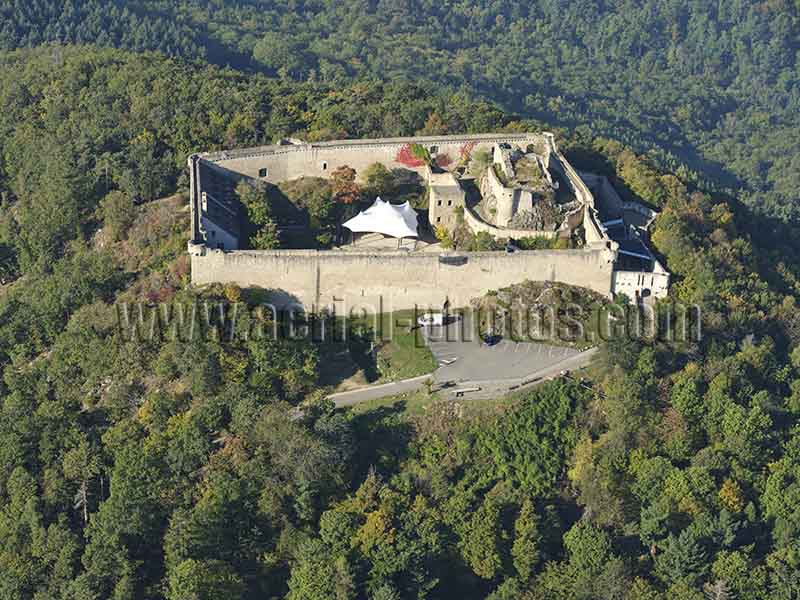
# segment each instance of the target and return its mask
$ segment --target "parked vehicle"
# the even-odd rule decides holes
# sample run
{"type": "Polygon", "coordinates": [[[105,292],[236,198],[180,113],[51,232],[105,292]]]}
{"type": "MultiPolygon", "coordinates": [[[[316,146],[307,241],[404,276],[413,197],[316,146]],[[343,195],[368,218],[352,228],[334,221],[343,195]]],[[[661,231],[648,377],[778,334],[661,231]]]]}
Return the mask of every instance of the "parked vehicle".
{"type": "Polygon", "coordinates": [[[417,321],[418,325],[423,327],[427,327],[442,326],[444,323],[444,315],[441,313],[427,313],[420,316],[417,321]]]}
{"type": "Polygon", "coordinates": [[[498,344],[502,340],[502,336],[495,334],[485,334],[482,339],[484,344],[490,347],[498,344]]]}

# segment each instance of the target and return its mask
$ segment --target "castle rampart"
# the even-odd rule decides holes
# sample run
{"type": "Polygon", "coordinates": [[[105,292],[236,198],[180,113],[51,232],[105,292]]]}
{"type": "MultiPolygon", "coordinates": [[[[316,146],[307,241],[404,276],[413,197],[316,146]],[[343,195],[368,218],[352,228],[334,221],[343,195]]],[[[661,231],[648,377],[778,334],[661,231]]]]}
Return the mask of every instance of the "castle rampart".
{"type": "Polygon", "coordinates": [[[550,160],[551,167],[561,171],[567,180],[576,199],[581,202],[584,208],[583,222],[585,239],[588,244],[598,244],[611,243],[600,227],[598,213],[593,195],[582,179],[557,148],[550,137],[551,151],[557,159],[556,161],[550,160]]]}
{"type": "Polygon", "coordinates": [[[277,305],[297,302],[308,308],[328,306],[335,302],[343,302],[347,307],[362,306],[392,310],[420,307],[441,307],[447,298],[453,306],[465,306],[473,299],[490,291],[527,280],[557,281],[591,289],[610,297],[614,254],[606,249],[541,251],[448,253],[441,254],[397,251],[375,252],[294,250],[226,252],[208,249],[204,255],[192,255],[192,279],[195,284],[232,283],[242,286],[256,286],[275,290],[271,301],[277,305]]]}
{"type": "Polygon", "coordinates": [[[274,145],[242,150],[225,151],[200,154],[201,158],[235,172],[254,178],[272,182],[279,182],[305,176],[327,177],[334,169],[346,165],[360,172],[377,161],[390,168],[402,168],[414,170],[422,174],[425,167],[410,167],[396,160],[398,152],[408,144],[422,144],[437,156],[445,155],[454,163],[459,161],[464,150],[490,149],[496,143],[547,143],[547,134],[474,134],[450,136],[425,136],[409,138],[388,138],[274,145]]]}

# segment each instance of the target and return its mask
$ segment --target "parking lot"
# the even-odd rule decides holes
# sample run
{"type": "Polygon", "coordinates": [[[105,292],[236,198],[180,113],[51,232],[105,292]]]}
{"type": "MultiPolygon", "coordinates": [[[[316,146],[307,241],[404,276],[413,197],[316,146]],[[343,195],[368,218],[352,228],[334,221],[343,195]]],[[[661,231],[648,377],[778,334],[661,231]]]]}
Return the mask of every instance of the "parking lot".
{"type": "Polygon", "coordinates": [[[534,372],[554,366],[568,358],[579,354],[578,350],[570,348],[532,342],[520,342],[504,339],[492,346],[487,346],[478,339],[470,322],[461,319],[446,326],[425,328],[423,332],[427,343],[440,367],[433,376],[437,382],[478,381],[521,378],[534,372]]]}

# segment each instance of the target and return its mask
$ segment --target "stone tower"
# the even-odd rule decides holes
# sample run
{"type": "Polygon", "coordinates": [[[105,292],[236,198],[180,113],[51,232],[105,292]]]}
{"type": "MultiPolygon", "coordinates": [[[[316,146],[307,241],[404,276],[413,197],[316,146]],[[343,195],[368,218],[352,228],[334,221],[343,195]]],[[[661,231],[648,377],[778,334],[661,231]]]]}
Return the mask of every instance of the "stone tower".
{"type": "Polygon", "coordinates": [[[429,186],[429,220],[432,228],[443,227],[448,231],[453,232],[460,220],[459,216],[463,214],[465,202],[465,192],[453,174],[447,171],[437,171],[427,167],[426,176],[429,186]]]}

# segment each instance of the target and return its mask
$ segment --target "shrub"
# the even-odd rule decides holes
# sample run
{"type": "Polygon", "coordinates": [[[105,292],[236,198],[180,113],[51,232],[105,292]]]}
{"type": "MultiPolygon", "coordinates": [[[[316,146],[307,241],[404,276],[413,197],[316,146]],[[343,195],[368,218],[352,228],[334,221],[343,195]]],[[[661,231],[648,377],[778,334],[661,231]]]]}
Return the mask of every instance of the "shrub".
{"type": "Polygon", "coordinates": [[[445,227],[441,226],[436,226],[434,229],[434,233],[437,239],[440,243],[442,248],[448,249],[452,249],[454,246],[453,240],[449,231],[445,227]]]}
{"type": "Polygon", "coordinates": [[[118,241],[124,239],[134,221],[135,215],[135,208],[132,199],[125,193],[119,190],[115,190],[106,195],[101,201],[100,206],[104,228],[112,241],[118,241]]]}

